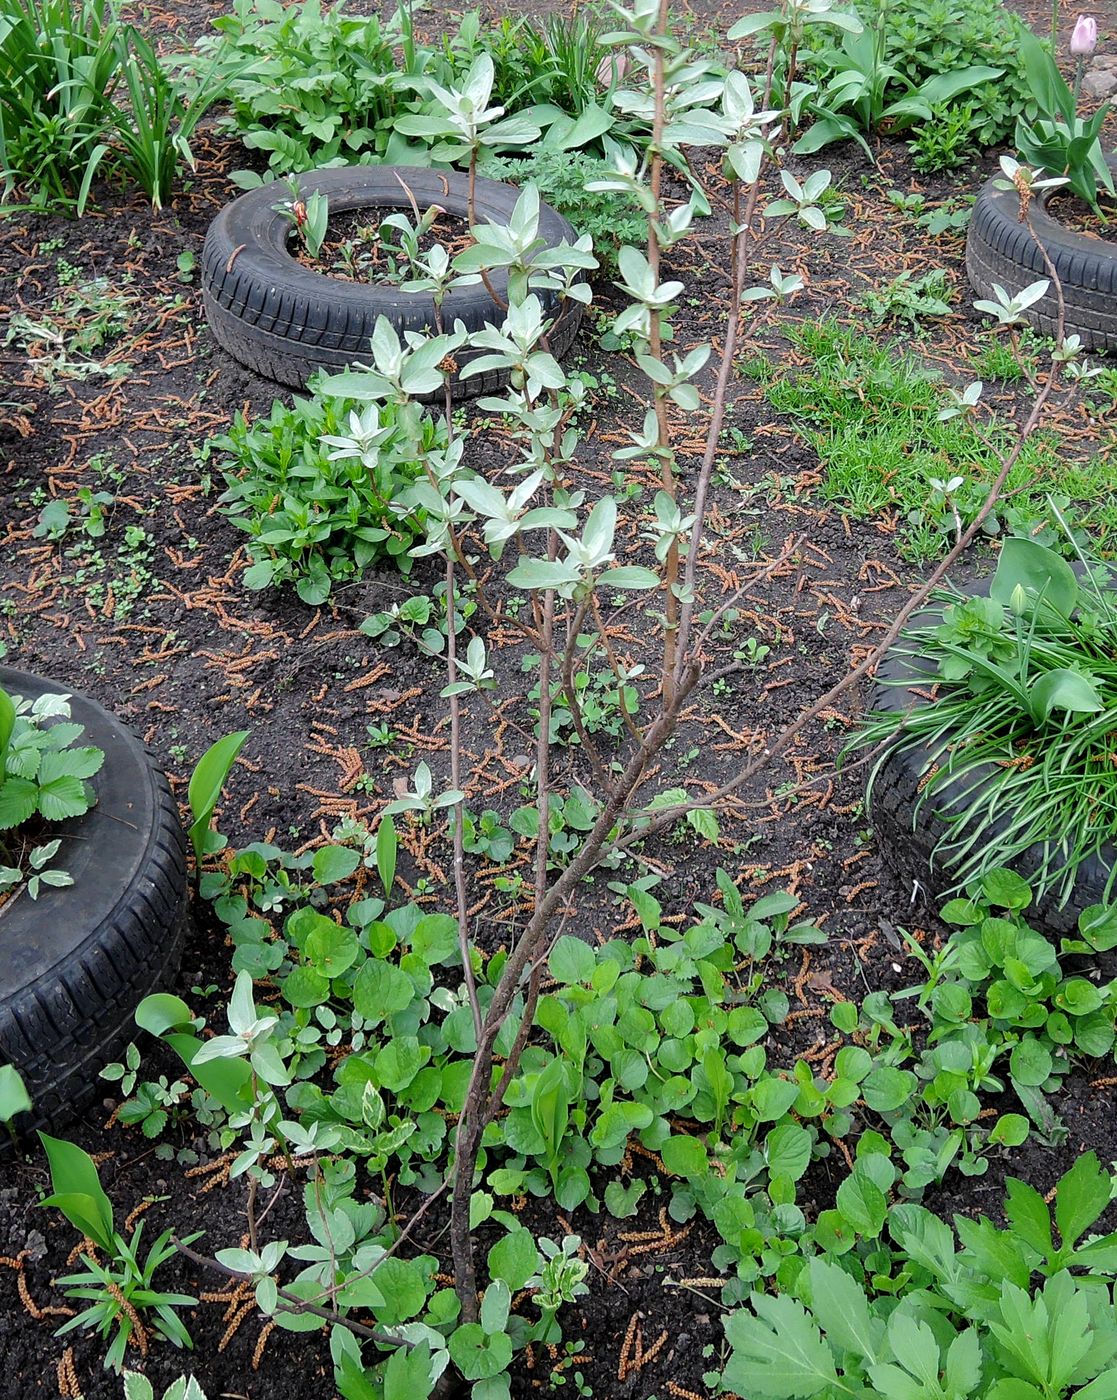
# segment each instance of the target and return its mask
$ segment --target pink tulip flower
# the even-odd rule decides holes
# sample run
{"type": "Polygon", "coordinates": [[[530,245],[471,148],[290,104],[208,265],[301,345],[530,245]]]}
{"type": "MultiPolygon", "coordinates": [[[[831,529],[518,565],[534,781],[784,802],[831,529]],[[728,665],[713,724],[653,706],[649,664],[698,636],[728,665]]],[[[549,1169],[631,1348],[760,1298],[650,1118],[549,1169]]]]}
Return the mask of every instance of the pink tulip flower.
{"type": "Polygon", "coordinates": [[[1091,55],[1095,51],[1097,44],[1097,23],[1094,17],[1087,15],[1079,15],[1074,26],[1070,42],[1070,53],[1075,56],[1081,58],[1091,55]]]}

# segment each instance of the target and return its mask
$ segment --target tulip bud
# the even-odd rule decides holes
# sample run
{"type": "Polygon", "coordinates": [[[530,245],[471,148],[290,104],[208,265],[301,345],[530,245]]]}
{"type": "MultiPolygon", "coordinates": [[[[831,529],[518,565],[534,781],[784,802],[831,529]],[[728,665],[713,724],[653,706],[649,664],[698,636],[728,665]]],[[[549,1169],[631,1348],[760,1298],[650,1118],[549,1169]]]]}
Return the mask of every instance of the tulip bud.
{"type": "Polygon", "coordinates": [[[1070,42],[1070,53],[1077,57],[1085,57],[1090,55],[1095,51],[1097,44],[1097,23],[1094,17],[1087,15],[1079,15],[1074,26],[1070,42]]]}
{"type": "Polygon", "coordinates": [[[626,54],[609,53],[602,58],[595,71],[595,79],[598,86],[602,88],[607,88],[619,82],[623,77],[628,66],[628,58],[626,54]]]}

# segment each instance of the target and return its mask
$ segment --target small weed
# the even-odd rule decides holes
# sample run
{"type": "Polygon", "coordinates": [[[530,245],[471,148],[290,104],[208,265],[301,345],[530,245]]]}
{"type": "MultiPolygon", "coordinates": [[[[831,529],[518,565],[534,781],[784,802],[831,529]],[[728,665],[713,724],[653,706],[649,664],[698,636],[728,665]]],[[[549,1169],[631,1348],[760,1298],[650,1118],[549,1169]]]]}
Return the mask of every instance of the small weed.
{"type": "Polygon", "coordinates": [[[887,321],[896,321],[914,328],[923,318],[947,316],[951,311],[952,290],[942,269],[935,269],[917,278],[909,271],[903,271],[879,291],[869,291],[864,298],[864,304],[875,324],[880,325],[887,321]]]}
{"type": "Polygon", "coordinates": [[[923,173],[936,173],[951,170],[966,163],[973,155],[973,138],[974,115],[972,104],[962,104],[957,106],[945,105],[934,107],[931,119],[922,125],[910,145],[915,169],[923,173]]]}
{"type": "Polygon", "coordinates": [[[22,312],[10,316],[4,345],[17,344],[29,357],[39,378],[50,385],[59,379],[82,380],[99,376],[117,380],[132,371],[130,365],[121,361],[108,363],[95,357],[95,352],[105,349],[127,329],[134,298],[111,284],[107,278],[97,278],[69,287],[62,275],[62,260],[58,260],[59,283],[67,288],[52,301],[49,313],[37,320],[22,312]]]}
{"type": "Polygon", "coordinates": [[[960,199],[947,199],[938,205],[928,208],[925,197],[918,193],[908,193],[898,190],[890,190],[887,196],[891,204],[900,211],[910,215],[917,226],[924,229],[932,236],[937,237],[948,232],[958,233],[964,231],[970,220],[973,202],[972,197],[960,199]]]}

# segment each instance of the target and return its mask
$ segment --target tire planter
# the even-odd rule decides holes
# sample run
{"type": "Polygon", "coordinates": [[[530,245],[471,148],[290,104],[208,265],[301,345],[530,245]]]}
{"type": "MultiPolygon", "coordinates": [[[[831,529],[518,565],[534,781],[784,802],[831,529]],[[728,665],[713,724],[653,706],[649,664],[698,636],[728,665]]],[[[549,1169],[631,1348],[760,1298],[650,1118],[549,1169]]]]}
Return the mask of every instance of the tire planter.
{"type": "Polygon", "coordinates": [[[60,1125],[94,1098],[100,1068],[117,1057],[134,1034],[132,1014],[142,997],[170,983],[179,964],[186,918],[186,843],[176,807],[165,778],[138,737],[92,699],[45,679],[0,666],[0,688],[30,699],[46,693],[69,693],[73,720],[85,726],[84,740],[105,750],[104,765],[92,781],[98,801],[86,814],[51,827],[62,842],[54,864],[73,875],[73,887],[43,890],[36,902],[23,893],[0,908],[0,1063],[12,1063],[22,1076],[33,1103],[32,1111],[16,1118],[17,1132],[60,1125]]]}
{"type": "MultiPolygon", "coordinates": [[[[214,338],[232,357],[264,377],[301,389],[315,370],[339,371],[371,359],[370,340],[378,316],[386,316],[398,332],[435,330],[434,299],[424,294],[410,294],[391,286],[353,283],[305,267],[290,254],[291,223],[273,209],[285,186],[273,182],[242,195],[225,208],[211,224],[203,247],[201,277],[205,310],[214,338]]],[[[468,211],[468,176],[422,168],[381,166],[325,169],[299,176],[302,195],[325,194],[332,215],[363,209],[408,210],[404,183],[422,212],[435,204],[464,219],[468,211]]],[[[442,316],[446,327],[460,319],[471,332],[502,320],[501,310],[484,284],[450,290],[443,303],[442,316]]],[[[477,220],[507,223],[521,192],[514,186],[479,178],[474,192],[477,220]]],[[[550,336],[552,353],[559,357],[571,347],[581,318],[582,304],[568,300],[550,336]]],[[[548,206],[540,205],[539,235],[549,247],[577,238],[570,223],[548,206]]],[[[507,372],[496,371],[451,383],[455,399],[492,392],[507,382],[507,372]]],[[[488,279],[498,298],[507,301],[508,274],[495,270],[488,279]]],[[[554,293],[538,292],[546,312],[558,305],[554,293]]],[[[482,351],[462,351],[457,358],[462,365],[482,351]]]]}
{"type": "MultiPolygon", "coordinates": [[[[981,771],[943,787],[918,806],[920,787],[931,759],[930,750],[920,744],[904,751],[895,747],[884,757],[874,782],[870,816],[885,857],[904,877],[919,880],[933,900],[941,900],[953,882],[950,872],[935,857],[932,849],[947,828],[942,816],[959,812],[963,797],[982,781],[981,771]]],[[[1105,901],[1105,887],[1117,860],[1117,850],[1109,844],[1080,864],[1069,898],[1061,907],[1053,894],[1032,902],[1024,917],[1049,935],[1074,935],[1082,910],[1105,901]]],[[[872,699],[874,709],[895,712],[909,708],[919,698],[924,698],[935,678],[935,666],[909,649],[912,644],[900,642],[890,649],[876,670],[877,682],[872,699]]],[[[1011,866],[1022,878],[1032,881],[1041,866],[1042,848],[1034,846],[1022,852],[1011,866]]],[[[930,606],[913,615],[911,626],[941,620],[941,609],[930,606]]],[[[990,579],[967,586],[970,595],[988,595],[990,579]]]]}
{"type": "MultiPolygon", "coordinates": [[[[1034,200],[1030,216],[1035,232],[1042,242],[1062,284],[1065,307],[1064,335],[1078,334],[1087,350],[1102,351],[1117,350],[1117,244],[1063,227],[1048,211],[1043,191],[1034,200]]],[[[991,179],[982,187],[976,199],[967,234],[966,267],[970,284],[981,297],[988,299],[996,282],[1012,296],[1036,281],[1050,276],[1041,251],[1019,217],[1019,198],[1015,191],[999,190],[991,179]]],[[[1054,336],[1058,325],[1058,302],[1053,289],[1023,314],[1030,324],[1042,334],[1054,336]]],[[[1117,158],[1109,157],[1109,166],[1117,173],[1117,158]]]]}

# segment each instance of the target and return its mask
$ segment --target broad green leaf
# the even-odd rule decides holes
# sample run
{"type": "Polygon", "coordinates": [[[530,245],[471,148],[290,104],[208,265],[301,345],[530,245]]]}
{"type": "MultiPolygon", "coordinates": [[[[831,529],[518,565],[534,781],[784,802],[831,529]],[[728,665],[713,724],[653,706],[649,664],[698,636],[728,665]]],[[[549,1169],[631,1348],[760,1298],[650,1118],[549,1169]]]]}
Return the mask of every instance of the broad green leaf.
{"type": "Polygon", "coordinates": [[[868,1301],[863,1288],[839,1265],[817,1257],[810,1260],[808,1270],[813,1314],[831,1343],[872,1363],[877,1359],[880,1324],[871,1318],[868,1301]]]}
{"type": "Polygon", "coordinates": [[[449,1349],[452,1360],[467,1380],[478,1380],[496,1376],[508,1369],[512,1359],[512,1342],[506,1333],[486,1334],[480,1324],[464,1324],[451,1333],[449,1340],[449,1349]]]}
{"type": "Polygon", "coordinates": [[[983,83],[1000,77],[1003,70],[983,65],[973,65],[951,72],[941,73],[925,81],[919,89],[919,94],[929,105],[934,106],[947,103],[959,94],[983,83]]]}
{"type": "Polygon", "coordinates": [[[431,1053],[429,1046],[421,1045],[414,1036],[397,1036],[384,1046],[376,1056],[376,1070],[381,1086],[397,1094],[408,1086],[425,1063],[430,1059],[431,1053]]]}
{"type": "Polygon", "coordinates": [[[386,896],[391,894],[395,875],[398,844],[398,837],[392,816],[388,814],[382,818],[377,829],[376,844],[376,854],[377,870],[386,896]]]}
{"type": "Polygon", "coordinates": [[[1110,1368],[1107,1372],[1075,1392],[1074,1400],[1117,1400],[1117,1368],[1110,1368]]]}
{"type": "Polygon", "coordinates": [[[1085,1232],[1101,1215],[1109,1203],[1112,1191],[1112,1183],[1108,1174],[1102,1170],[1095,1154],[1091,1151],[1079,1157],[1056,1186],[1055,1221],[1060,1233],[1063,1248],[1072,1247],[1085,1232]]]}
{"type": "Polygon", "coordinates": [[[1071,566],[1062,556],[1033,540],[1021,537],[1009,537],[1002,545],[997,568],[990,590],[990,596],[1007,607],[1011,606],[1012,594],[1018,585],[1033,597],[1042,596],[1044,602],[1065,618],[1073,612],[1079,595],[1078,581],[1071,566]]]}
{"type": "Polygon", "coordinates": [[[372,1277],[381,1291],[384,1301],[377,1309],[377,1318],[379,1322],[393,1325],[404,1322],[420,1313],[426,1304],[427,1292],[422,1264],[416,1260],[405,1260],[393,1257],[384,1260],[378,1265],[372,1277]]]}
{"type": "Polygon", "coordinates": [[[328,918],[315,925],[307,937],[304,952],[322,976],[331,979],[341,976],[356,960],[360,951],[356,935],[351,929],[335,924],[328,918]]]}
{"type": "Polygon", "coordinates": [[[213,814],[230,771],[248,736],[248,731],[238,731],[219,739],[207,750],[193,770],[188,787],[188,798],[194,820],[188,831],[199,866],[204,856],[205,840],[213,814]]]}
{"type": "Polygon", "coordinates": [[[752,1100],[754,1111],[761,1122],[776,1122],[788,1112],[799,1096],[800,1088],[799,1083],[769,1075],[757,1083],[752,1090],[752,1100]]]}
{"type": "Polygon", "coordinates": [[[511,1290],[505,1281],[497,1279],[491,1281],[485,1292],[481,1308],[480,1321],[485,1332],[490,1335],[503,1332],[507,1324],[511,1301],[511,1290]]]}
{"type": "Polygon", "coordinates": [[[40,770],[38,804],[42,816],[49,821],[60,821],[81,815],[88,810],[90,804],[84,783],[79,779],[63,773],[43,781],[42,770],[47,768],[49,759],[61,756],[44,754],[40,770]]]}
{"type": "Polygon", "coordinates": [[[181,998],[169,993],[154,993],[144,998],[137,1008],[134,1017],[138,1027],[158,1037],[177,1027],[186,1027],[192,1025],[193,1017],[188,1006],[181,998]]]}
{"type": "Polygon", "coordinates": [[[982,892],[990,903],[1000,908],[1019,911],[1028,907],[1032,901],[1032,893],[1028,883],[1012,870],[1002,867],[997,867],[987,872],[982,879],[982,892]]]}
{"type": "Polygon", "coordinates": [[[1050,1212],[1040,1193],[1028,1184],[1016,1178],[1008,1177],[1006,1183],[1005,1213],[1017,1236],[1047,1259],[1054,1251],[1051,1227],[1050,1212]]]}
{"type": "Polygon", "coordinates": [[[1085,676],[1079,672],[1068,668],[1059,668],[1046,673],[1037,679],[1029,689],[1029,698],[1033,715],[1040,721],[1047,720],[1055,710],[1071,713],[1098,713],[1106,707],[1095,685],[1085,676]]]}
{"type": "Polygon", "coordinates": [[[1050,1076],[1053,1067],[1053,1063],[1050,1051],[1036,1039],[1029,1037],[1014,1046],[1010,1056],[1010,1073],[1013,1080],[1024,1086],[1035,1087],[1042,1086],[1050,1076]]]}
{"type": "Polygon", "coordinates": [[[770,1176],[785,1177],[792,1181],[798,1181],[806,1170],[810,1160],[812,1140],[809,1132],[797,1124],[788,1123],[778,1125],[769,1132],[764,1144],[764,1152],[770,1176]]]}
{"type": "Polygon", "coordinates": [[[356,870],[361,858],[359,852],[351,848],[335,845],[327,845],[314,852],[312,869],[315,881],[323,885],[331,884],[346,879],[356,870]]]}
{"type": "Polygon", "coordinates": [[[873,1239],[881,1232],[887,1213],[887,1200],[880,1188],[864,1172],[856,1170],[852,1175],[843,1180],[836,1193],[836,1205],[841,1214],[860,1234],[873,1239]]]}
{"type": "MultiPolygon", "coordinates": [[[[326,1325],[325,1320],[307,1312],[285,1311],[285,1299],[280,1298],[278,1310],[274,1315],[274,1320],[278,1326],[287,1331],[296,1332],[309,1332],[323,1330],[326,1325]]],[[[285,1292],[305,1301],[318,1302],[321,1290],[317,1281],[310,1278],[299,1278],[285,1286],[285,1292]]]]}
{"type": "Polygon", "coordinates": [[[281,990],[284,998],[293,1008],[309,1009],[321,1005],[329,999],[329,983],[328,978],[312,968],[300,965],[295,967],[283,981],[281,990]]]}
{"type": "Polygon", "coordinates": [[[773,1400],[808,1400],[838,1384],[833,1357],[816,1324],[799,1302],[786,1295],[772,1296],[756,1293],[750,1299],[754,1312],[738,1311],[725,1320],[725,1331],[734,1351],[722,1377],[725,1387],[744,1397],[769,1397],[773,1400]]]}
{"type": "Polygon", "coordinates": [[[40,1203],[45,1206],[56,1205],[80,1233],[88,1236],[109,1253],[113,1253],[113,1208],[101,1185],[97,1168],[88,1154],[75,1144],[51,1136],[40,1131],[38,1135],[47,1153],[54,1194],[40,1203]]]}
{"type": "Polygon", "coordinates": [[[665,1166],[670,1173],[685,1179],[700,1179],[708,1169],[708,1153],[705,1145],[696,1138],[683,1135],[674,1135],[661,1145],[659,1151],[665,1166]]]}
{"type": "Polygon", "coordinates": [[[18,1113],[29,1111],[32,1107],[32,1102],[21,1077],[16,1069],[10,1064],[0,1065],[0,1124],[10,1123],[18,1113]]]}
{"type": "Polygon", "coordinates": [[[547,963],[551,974],[559,983],[570,985],[591,981],[596,963],[596,957],[592,948],[582,940],[569,935],[564,935],[556,941],[547,963]]]}
{"type": "Polygon", "coordinates": [[[512,1230],[493,1245],[488,1254],[488,1268],[491,1277],[501,1279],[514,1291],[521,1289],[536,1271],[540,1258],[533,1236],[528,1230],[521,1227],[512,1230]]]}
{"type": "Polygon", "coordinates": [[[1013,1113],[1001,1114],[990,1132],[989,1141],[1011,1147],[1020,1146],[1027,1139],[1030,1129],[1029,1120],[1022,1115],[1013,1113]]]}
{"type": "Polygon", "coordinates": [[[457,921],[448,914],[435,914],[424,915],[417,924],[411,936],[411,947],[428,966],[459,960],[459,934],[457,921]]]}
{"type": "Polygon", "coordinates": [[[0,830],[7,830],[17,826],[28,820],[38,809],[39,792],[36,783],[23,778],[10,776],[0,786],[0,830]]]}
{"type": "Polygon", "coordinates": [[[607,588],[617,588],[623,590],[650,590],[658,587],[662,581],[659,575],[652,570],[641,566],[618,566],[607,570],[598,577],[598,587],[607,588]]]}
{"type": "Polygon", "coordinates": [[[915,1075],[908,1071],[889,1066],[879,1066],[866,1077],[862,1086],[863,1097],[868,1107],[878,1112],[892,1112],[902,1107],[911,1097],[917,1086],[915,1075]]]}
{"type": "Polygon", "coordinates": [[[409,1006],[416,995],[410,978],[395,965],[376,958],[369,958],[361,967],[353,987],[353,1004],[357,1012],[374,1026],[409,1006]]]}

